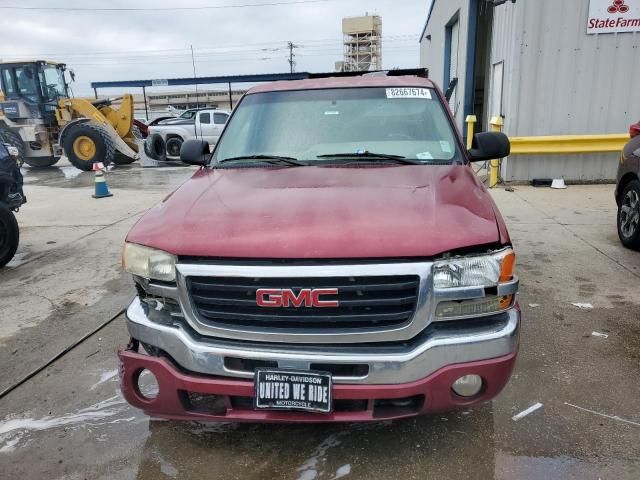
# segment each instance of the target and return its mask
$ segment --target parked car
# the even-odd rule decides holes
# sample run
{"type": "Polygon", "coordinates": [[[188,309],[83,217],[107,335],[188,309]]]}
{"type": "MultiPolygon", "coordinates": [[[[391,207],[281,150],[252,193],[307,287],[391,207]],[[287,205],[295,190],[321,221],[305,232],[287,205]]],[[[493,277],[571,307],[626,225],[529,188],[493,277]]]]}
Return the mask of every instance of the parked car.
{"type": "Polygon", "coordinates": [[[183,120],[179,122],[171,123],[161,123],[148,127],[148,135],[156,133],[162,137],[166,144],[167,157],[179,157],[182,144],[186,140],[197,137],[207,141],[210,145],[215,145],[229,117],[230,112],[225,110],[211,109],[197,111],[192,120],[183,120]]]}
{"type": "Polygon", "coordinates": [[[640,121],[630,127],[630,140],[624,147],[618,169],[615,197],[618,206],[617,223],[618,234],[623,246],[640,251],[640,121]]]}
{"type": "Polygon", "coordinates": [[[0,141],[0,268],[5,266],[14,256],[19,244],[19,229],[17,221],[13,212],[18,210],[26,201],[22,188],[23,181],[19,161],[19,152],[17,148],[0,141]]]}
{"type": "Polygon", "coordinates": [[[126,311],[131,343],[119,351],[122,392],[129,403],[156,417],[206,421],[325,422],[383,420],[469,406],[495,398],[509,380],[519,347],[520,310],[516,297],[519,282],[514,270],[515,253],[504,222],[490,195],[469,164],[509,155],[509,138],[497,132],[475,134],[472,150],[466,151],[442,92],[423,75],[394,71],[384,75],[358,75],[273,83],[252,88],[238,104],[212,155],[205,139],[187,140],[181,150],[182,161],[203,167],[188,181],[144,215],[127,235],[122,264],[133,276],[138,294],[126,311]],[[146,394],[141,380],[155,379],[160,390],[146,394]]]}

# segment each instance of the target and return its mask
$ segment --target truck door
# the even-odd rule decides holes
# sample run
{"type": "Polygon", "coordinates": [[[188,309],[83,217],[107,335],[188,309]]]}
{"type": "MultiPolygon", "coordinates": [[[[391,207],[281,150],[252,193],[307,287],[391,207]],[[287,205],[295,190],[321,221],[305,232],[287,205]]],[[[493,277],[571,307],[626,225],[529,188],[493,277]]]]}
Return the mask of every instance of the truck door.
{"type": "Polygon", "coordinates": [[[211,143],[215,143],[214,136],[212,120],[210,112],[199,112],[195,123],[196,133],[196,137],[201,138],[211,143]]]}
{"type": "Polygon", "coordinates": [[[214,123],[213,121],[214,129],[214,133],[215,139],[212,143],[217,143],[220,136],[229,117],[229,115],[225,113],[221,112],[215,112],[213,115],[214,123]]]}

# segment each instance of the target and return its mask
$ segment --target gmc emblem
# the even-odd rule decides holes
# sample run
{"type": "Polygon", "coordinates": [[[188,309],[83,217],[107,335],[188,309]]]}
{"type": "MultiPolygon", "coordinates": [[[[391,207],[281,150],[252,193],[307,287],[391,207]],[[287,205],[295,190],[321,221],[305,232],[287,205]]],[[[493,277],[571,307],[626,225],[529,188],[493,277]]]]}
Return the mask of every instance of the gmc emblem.
{"type": "Polygon", "coordinates": [[[299,308],[303,306],[308,308],[313,307],[327,308],[328,307],[338,307],[340,303],[336,300],[323,300],[322,297],[333,296],[338,295],[338,288],[331,288],[309,289],[300,289],[297,295],[290,289],[258,289],[256,292],[256,302],[258,306],[275,308],[284,307],[292,307],[299,308]]]}

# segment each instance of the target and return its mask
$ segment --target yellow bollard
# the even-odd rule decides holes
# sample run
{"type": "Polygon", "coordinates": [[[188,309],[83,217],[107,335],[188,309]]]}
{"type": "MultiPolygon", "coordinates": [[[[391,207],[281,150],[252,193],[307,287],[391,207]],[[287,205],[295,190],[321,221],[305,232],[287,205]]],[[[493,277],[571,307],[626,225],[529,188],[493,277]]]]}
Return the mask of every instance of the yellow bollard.
{"type": "MultiPolygon", "coordinates": [[[[499,159],[494,159],[489,162],[490,167],[489,170],[489,188],[495,187],[498,183],[499,159]]],[[[504,122],[501,116],[496,116],[491,118],[490,123],[491,131],[497,132],[501,132],[504,122]]]]}
{"type": "Polygon", "coordinates": [[[467,129],[467,150],[471,149],[472,147],[473,136],[474,136],[475,125],[477,122],[477,117],[474,115],[469,115],[466,117],[467,129]]]}

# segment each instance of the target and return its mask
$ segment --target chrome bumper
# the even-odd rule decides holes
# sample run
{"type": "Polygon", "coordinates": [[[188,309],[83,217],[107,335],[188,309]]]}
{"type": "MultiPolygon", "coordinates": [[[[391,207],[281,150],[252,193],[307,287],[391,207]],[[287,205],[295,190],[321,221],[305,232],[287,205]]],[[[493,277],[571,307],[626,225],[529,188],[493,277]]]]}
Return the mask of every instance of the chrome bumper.
{"type": "Polygon", "coordinates": [[[343,346],[339,349],[326,345],[322,352],[310,347],[297,344],[295,349],[282,345],[277,347],[256,343],[229,346],[213,338],[203,341],[198,340],[178,322],[169,319],[165,322],[152,321],[147,314],[148,310],[136,297],[127,310],[127,326],[131,336],[140,341],[163,350],[184,369],[202,374],[241,378],[253,378],[253,372],[233,370],[225,366],[225,357],[276,362],[280,368],[309,369],[312,363],[345,365],[349,364],[368,365],[368,375],[360,377],[334,377],[335,383],[361,384],[402,384],[420,380],[448,365],[491,359],[507,355],[517,350],[519,339],[520,313],[516,307],[505,312],[506,320],[483,328],[469,328],[449,329],[445,332],[435,330],[420,342],[390,353],[377,346],[366,347],[353,344],[351,353],[348,346],[343,346]]]}

